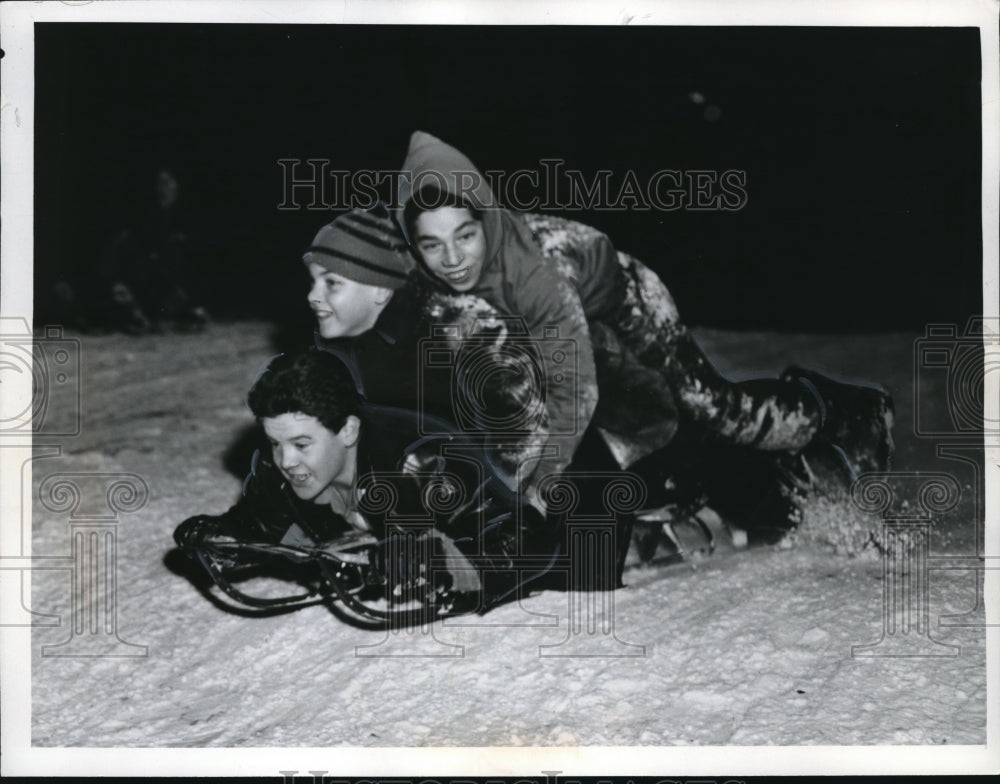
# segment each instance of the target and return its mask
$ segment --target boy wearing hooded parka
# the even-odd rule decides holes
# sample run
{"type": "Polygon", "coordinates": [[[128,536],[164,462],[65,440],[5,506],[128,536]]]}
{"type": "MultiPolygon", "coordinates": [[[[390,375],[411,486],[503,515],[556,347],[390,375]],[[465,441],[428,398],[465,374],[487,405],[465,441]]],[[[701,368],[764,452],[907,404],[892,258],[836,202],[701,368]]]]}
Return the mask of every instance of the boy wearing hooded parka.
{"type": "Polygon", "coordinates": [[[654,273],[628,254],[617,252],[606,235],[582,224],[549,216],[514,213],[500,206],[486,179],[465,155],[428,133],[414,132],[400,176],[398,217],[427,277],[449,290],[478,296],[504,313],[522,317],[543,355],[547,441],[556,451],[534,470],[534,479],[565,468],[590,421],[599,426],[625,468],[671,444],[679,428],[696,435],[695,442],[753,451],[794,454],[820,440],[842,458],[845,476],[853,477],[866,470],[885,470],[891,458],[892,400],[882,389],[842,384],[810,371],[790,367],[780,378],[731,383],[716,371],[681,321],[666,287],[654,273]],[[575,347],[575,363],[553,362],[546,355],[546,341],[558,336],[575,347]]]}

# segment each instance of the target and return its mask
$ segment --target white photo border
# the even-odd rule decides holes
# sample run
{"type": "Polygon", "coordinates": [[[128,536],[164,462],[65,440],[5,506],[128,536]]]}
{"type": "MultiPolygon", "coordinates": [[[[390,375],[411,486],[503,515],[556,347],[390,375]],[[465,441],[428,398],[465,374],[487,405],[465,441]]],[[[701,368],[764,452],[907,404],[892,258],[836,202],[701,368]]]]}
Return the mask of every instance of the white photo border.
{"type": "MultiPolygon", "coordinates": [[[[792,2],[788,0],[749,3],[736,1],[633,2],[621,3],[508,0],[476,4],[458,0],[417,3],[382,1],[333,3],[254,0],[248,2],[119,1],[95,2],[2,3],[2,164],[2,257],[0,310],[4,316],[32,318],[34,83],[34,22],[255,23],[504,24],[814,26],[978,26],[982,48],[983,272],[983,315],[997,317],[1000,282],[998,274],[998,186],[1000,166],[1000,88],[998,81],[998,8],[991,0],[792,2]]],[[[946,747],[608,748],[572,748],[270,749],[32,748],[30,739],[31,671],[30,628],[0,628],[3,775],[225,776],[278,775],[280,770],[330,770],[341,776],[412,778],[505,775],[541,776],[543,771],[561,771],[562,777],[599,774],[697,776],[783,774],[895,774],[994,773],[1000,770],[997,731],[1000,706],[997,678],[999,571],[986,571],[988,684],[987,746],[946,747]]],[[[2,520],[21,520],[18,493],[8,491],[21,481],[13,456],[0,448],[2,520]]],[[[1000,456],[995,449],[987,457],[986,510],[1000,510],[997,477],[1000,456]]],[[[25,387],[4,388],[1,405],[10,410],[31,396],[30,377],[25,387]]],[[[986,419],[1000,419],[996,373],[988,376],[986,419]]],[[[997,556],[996,519],[988,520],[987,555],[997,556]]],[[[0,596],[0,612],[8,613],[15,596],[0,596]]]]}

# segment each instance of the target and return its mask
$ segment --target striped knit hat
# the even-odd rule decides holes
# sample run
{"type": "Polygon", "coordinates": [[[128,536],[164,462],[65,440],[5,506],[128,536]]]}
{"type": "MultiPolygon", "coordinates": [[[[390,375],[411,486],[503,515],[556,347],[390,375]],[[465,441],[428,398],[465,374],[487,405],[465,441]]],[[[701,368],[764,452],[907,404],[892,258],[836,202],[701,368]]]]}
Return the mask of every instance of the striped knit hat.
{"type": "Polygon", "coordinates": [[[405,239],[383,203],[379,202],[372,210],[353,209],[322,228],[302,258],[306,265],[316,263],[330,271],[359,283],[396,290],[402,288],[415,265],[405,239]]]}

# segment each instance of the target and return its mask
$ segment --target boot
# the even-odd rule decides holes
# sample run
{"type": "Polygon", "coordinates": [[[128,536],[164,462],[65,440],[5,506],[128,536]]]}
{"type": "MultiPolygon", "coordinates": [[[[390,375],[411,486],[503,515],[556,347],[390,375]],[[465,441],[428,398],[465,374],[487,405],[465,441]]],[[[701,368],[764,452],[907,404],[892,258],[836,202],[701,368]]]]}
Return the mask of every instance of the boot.
{"type": "Polygon", "coordinates": [[[817,372],[798,367],[790,367],[781,376],[782,380],[798,384],[805,388],[817,403],[820,413],[819,430],[814,438],[819,442],[827,445],[840,456],[852,480],[867,472],[883,472],[890,469],[894,450],[892,434],[894,411],[892,397],[881,388],[837,381],[817,372]]]}

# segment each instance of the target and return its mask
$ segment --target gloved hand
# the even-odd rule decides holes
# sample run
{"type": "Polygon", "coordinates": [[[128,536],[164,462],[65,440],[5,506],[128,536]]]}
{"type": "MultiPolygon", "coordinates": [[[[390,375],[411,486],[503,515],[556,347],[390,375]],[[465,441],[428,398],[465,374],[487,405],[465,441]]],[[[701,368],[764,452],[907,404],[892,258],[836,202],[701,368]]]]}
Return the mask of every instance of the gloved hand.
{"type": "Polygon", "coordinates": [[[223,516],[198,515],[187,519],[177,526],[174,532],[174,539],[177,544],[188,556],[195,558],[207,548],[212,551],[212,558],[217,566],[229,569],[240,565],[240,560],[235,553],[226,553],[211,549],[211,544],[235,542],[233,537],[223,533],[223,516]]]}
{"type": "Polygon", "coordinates": [[[210,515],[197,515],[187,519],[177,526],[173,535],[176,543],[181,549],[189,550],[202,544],[206,538],[215,533],[218,518],[210,515]]]}

